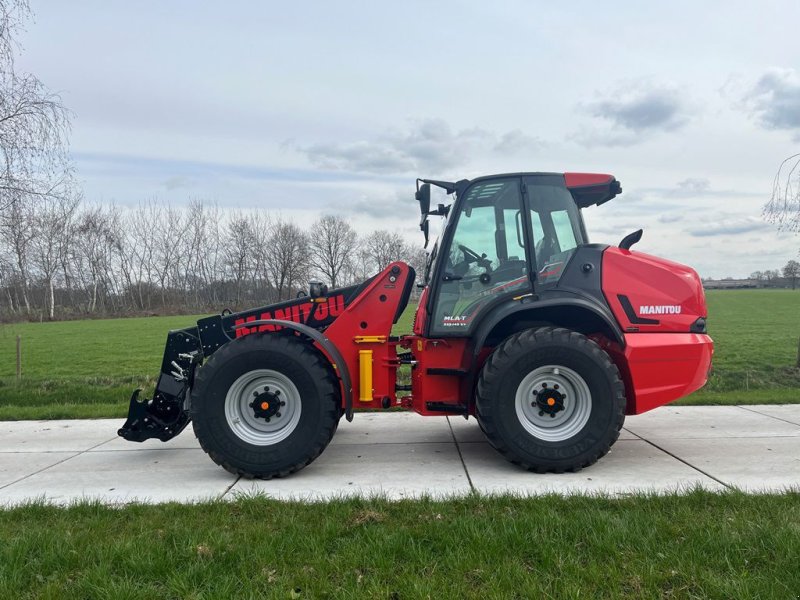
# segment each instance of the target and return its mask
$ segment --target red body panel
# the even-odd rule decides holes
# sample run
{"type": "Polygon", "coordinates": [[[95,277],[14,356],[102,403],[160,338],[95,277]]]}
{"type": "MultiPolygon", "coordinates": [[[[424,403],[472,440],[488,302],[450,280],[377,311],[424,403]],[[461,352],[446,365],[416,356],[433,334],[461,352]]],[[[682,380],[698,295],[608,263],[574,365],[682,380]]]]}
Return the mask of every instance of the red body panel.
{"type": "Polygon", "coordinates": [[[607,301],[618,322],[624,331],[659,332],[689,332],[691,326],[698,318],[707,316],[704,292],[700,278],[694,270],[684,265],[642,253],[610,247],[603,253],[602,278],[602,288],[607,301]],[[637,319],[632,320],[624,309],[620,295],[628,299],[637,319]],[[640,321],[654,321],[646,324],[640,321]]]}
{"type": "Polygon", "coordinates": [[[700,317],[707,317],[707,309],[701,280],[694,270],[684,265],[642,253],[611,247],[603,253],[602,280],[603,292],[616,319],[625,332],[625,349],[614,343],[602,342],[620,370],[626,385],[627,414],[638,414],[683,397],[702,387],[706,382],[713,352],[713,342],[708,335],[689,332],[700,317]]]}
{"type": "Polygon", "coordinates": [[[705,384],[711,365],[713,350],[713,341],[708,335],[690,333],[636,334],[625,335],[626,346],[623,350],[618,344],[605,344],[605,348],[619,368],[625,383],[627,403],[626,414],[639,414],[686,396],[699,389],[705,384]]]}
{"type": "Polygon", "coordinates": [[[426,286],[423,290],[418,301],[417,312],[416,310],[413,326],[413,331],[414,335],[418,336],[422,335],[427,319],[427,311],[426,307],[429,290],[429,286],[426,286]]]}
{"type": "Polygon", "coordinates": [[[384,398],[395,399],[396,372],[399,365],[396,353],[396,342],[389,341],[395,313],[400,305],[410,272],[409,266],[401,261],[388,265],[345,309],[325,331],[325,336],[332,341],[346,361],[352,382],[354,408],[380,408],[384,398]],[[359,375],[359,350],[372,350],[372,378],[373,388],[366,393],[373,400],[365,402],[358,400],[361,395],[359,375]],[[365,336],[381,336],[383,341],[358,341],[365,336]]]}
{"type": "Polygon", "coordinates": [[[581,187],[607,184],[615,178],[612,175],[606,174],[574,173],[564,173],[565,184],[567,188],[576,188],[581,187]]]}
{"type": "Polygon", "coordinates": [[[471,353],[467,352],[467,338],[429,339],[414,336],[404,339],[412,351],[416,364],[412,372],[412,397],[410,407],[421,415],[441,415],[445,413],[427,411],[426,402],[442,402],[455,405],[463,403],[467,391],[462,387],[466,378],[451,374],[429,374],[428,369],[468,370],[472,368],[471,361],[471,353]]]}

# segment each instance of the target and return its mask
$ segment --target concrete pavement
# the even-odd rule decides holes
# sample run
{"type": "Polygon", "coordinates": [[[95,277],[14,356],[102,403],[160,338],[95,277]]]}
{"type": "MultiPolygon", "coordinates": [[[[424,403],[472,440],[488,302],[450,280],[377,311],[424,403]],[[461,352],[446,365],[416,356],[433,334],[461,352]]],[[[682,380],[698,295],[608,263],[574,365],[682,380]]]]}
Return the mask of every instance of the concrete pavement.
{"type": "Polygon", "coordinates": [[[258,493],[272,497],[315,500],[354,495],[381,495],[392,498],[463,495],[472,492],[525,494],[666,492],[699,486],[711,490],[734,488],[750,491],[778,491],[800,486],[800,405],[713,407],[665,407],[627,419],[624,431],[609,455],[581,473],[536,475],[522,470],[506,461],[487,444],[475,421],[456,417],[424,418],[411,413],[357,413],[352,423],[342,422],[331,444],[311,466],[283,480],[252,481],[235,477],[214,464],[200,449],[191,428],[170,442],[129,443],[115,436],[122,419],[0,422],[0,505],[11,505],[39,498],[60,505],[83,499],[97,499],[107,503],[180,501],[185,502],[258,493]]]}

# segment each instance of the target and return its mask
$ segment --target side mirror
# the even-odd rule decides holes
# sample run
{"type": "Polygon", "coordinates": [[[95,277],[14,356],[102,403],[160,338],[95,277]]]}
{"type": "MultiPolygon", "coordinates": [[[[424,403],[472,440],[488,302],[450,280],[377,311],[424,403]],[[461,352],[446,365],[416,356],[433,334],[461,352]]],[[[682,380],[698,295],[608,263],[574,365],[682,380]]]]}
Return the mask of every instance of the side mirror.
{"type": "Polygon", "coordinates": [[[421,215],[420,222],[420,228],[424,235],[425,242],[423,248],[427,247],[429,236],[429,229],[428,214],[430,210],[430,204],[431,188],[430,184],[426,183],[419,187],[415,194],[415,198],[420,204],[420,211],[421,215]]]}
{"type": "Polygon", "coordinates": [[[430,205],[431,189],[430,184],[426,183],[419,187],[419,188],[415,194],[415,198],[420,204],[420,211],[423,218],[425,217],[430,210],[430,205]]]}

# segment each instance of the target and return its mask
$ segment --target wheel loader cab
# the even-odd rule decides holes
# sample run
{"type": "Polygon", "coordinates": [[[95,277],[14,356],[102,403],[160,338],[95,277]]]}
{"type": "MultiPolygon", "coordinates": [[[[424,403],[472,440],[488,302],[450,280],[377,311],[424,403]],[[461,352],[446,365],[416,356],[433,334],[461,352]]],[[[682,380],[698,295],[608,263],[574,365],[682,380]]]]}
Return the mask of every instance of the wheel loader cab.
{"type": "Polygon", "coordinates": [[[546,174],[530,174],[486,177],[472,181],[458,197],[446,225],[428,281],[427,314],[431,315],[425,332],[428,337],[464,337],[470,335],[481,318],[499,302],[556,285],[566,264],[578,246],[587,242],[580,211],[566,185],[564,175],[546,174]]]}

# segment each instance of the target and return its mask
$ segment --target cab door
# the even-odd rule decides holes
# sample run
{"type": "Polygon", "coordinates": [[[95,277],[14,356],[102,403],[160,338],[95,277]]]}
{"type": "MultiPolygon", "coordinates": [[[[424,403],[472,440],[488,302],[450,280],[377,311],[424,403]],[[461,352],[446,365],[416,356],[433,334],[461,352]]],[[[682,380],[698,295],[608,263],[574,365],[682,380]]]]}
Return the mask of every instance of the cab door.
{"type": "Polygon", "coordinates": [[[581,245],[587,243],[587,239],[580,210],[566,186],[562,175],[546,174],[524,176],[523,180],[524,200],[529,210],[535,260],[535,281],[537,293],[557,285],[564,269],[577,248],[581,245]]]}
{"type": "Polygon", "coordinates": [[[458,208],[444,235],[430,301],[430,337],[468,336],[485,309],[496,300],[525,293],[531,290],[529,244],[525,243],[528,227],[521,192],[522,180],[516,176],[476,180],[471,184],[457,204],[458,208]]]}

